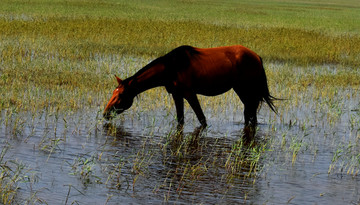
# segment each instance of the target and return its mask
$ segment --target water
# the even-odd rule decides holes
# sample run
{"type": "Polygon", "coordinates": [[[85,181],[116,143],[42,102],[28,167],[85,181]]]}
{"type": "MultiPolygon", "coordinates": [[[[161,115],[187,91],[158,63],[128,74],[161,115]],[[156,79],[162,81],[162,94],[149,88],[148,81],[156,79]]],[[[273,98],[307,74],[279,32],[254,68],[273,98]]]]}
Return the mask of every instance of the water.
{"type": "Polygon", "coordinates": [[[333,119],[326,109],[318,109],[315,113],[316,102],[312,101],[302,106],[302,112],[296,107],[279,111],[285,114],[281,117],[277,117],[264,106],[259,114],[259,128],[254,143],[246,143],[242,141],[243,120],[240,111],[229,117],[229,112],[215,112],[205,108],[210,127],[202,131],[196,129],[197,121],[191,110],[186,112],[186,125],[182,134],[176,134],[174,115],[165,109],[161,109],[139,112],[134,108],[112,122],[106,122],[99,118],[98,108],[64,113],[45,111],[41,113],[14,113],[9,116],[10,110],[2,110],[0,130],[2,149],[8,148],[3,161],[7,161],[9,166],[16,167],[12,160],[27,166],[24,171],[25,179],[19,185],[17,204],[32,201],[36,203],[59,204],[158,204],[162,203],[191,204],[197,203],[212,204],[344,204],[360,204],[359,184],[360,178],[356,173],[360,168],[360,162],[358,153],[360,134],[359,122],[360,114],[356,109],[359,95],[341,104],[343,112],[333,119]],[[243,143],[238,152],[246,157],[234,173],[228,163],[235,162],[235,147],[243,143]],[[334,158],[336,152],[341,153],[334,158]],[[255,153],[254,149],[261,150],[255,153]]]}

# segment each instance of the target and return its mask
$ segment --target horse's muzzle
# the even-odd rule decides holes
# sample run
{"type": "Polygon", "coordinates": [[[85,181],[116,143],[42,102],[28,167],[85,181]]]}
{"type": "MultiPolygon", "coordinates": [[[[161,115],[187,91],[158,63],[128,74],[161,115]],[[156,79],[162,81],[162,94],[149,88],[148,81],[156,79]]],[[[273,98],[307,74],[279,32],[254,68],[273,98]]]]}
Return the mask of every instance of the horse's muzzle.
{"type": "Polygon", "coordinates": [[[114,118],[117,114],[121,114],[124,110],[125,109],[110,109],[112,110],[108,110],[104,111],[103,116],[106,120],[110,120],[114,118]]]}
{"type": "Polygon", "coordinates": [[[110,112],[105,112],[104,111],[103,116],[106,120],[108,120],[112,119],[112,114],[111,116],[110,112]]]}

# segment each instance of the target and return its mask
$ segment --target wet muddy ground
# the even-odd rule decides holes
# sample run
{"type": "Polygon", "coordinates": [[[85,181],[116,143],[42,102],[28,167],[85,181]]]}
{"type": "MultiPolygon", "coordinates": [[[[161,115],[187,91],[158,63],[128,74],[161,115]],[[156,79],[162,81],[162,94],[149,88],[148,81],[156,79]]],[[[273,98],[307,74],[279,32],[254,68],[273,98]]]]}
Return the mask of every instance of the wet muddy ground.
{"type": "Polygon", "coordinates": [[[241,203],[258,204],[360,204],[360,179],[358,173],[360,169],[360,128],[359,93],[346,88],[338,93],[339,103],[320,106],[319,101],[311,101],[293,106],[286,106],[287,101],[278,103],[280,116],[276,116],[264,105],[259,113],[259,125],[255,139],[249,142],[242,139],[243,118],[242,111],[234,112],[231,103],[227,102],[226,110],[208,108],[204,109],[210,126],[204,130],[197,130],[197,121],[191,109],[186,109],[186,125],[182,133],[177,133],[174,115],[175,108],[159,108],[140,112],[134,107],[111,122],[104,121],[101,117],[101,108],[68,112],[44,111],[37,113],[28,112],[24,113],[5,110],[1,111],[0,138],[3,157],[2,162],[14,169],[20,165],[24,166],[22,179],[19,183],[17,202],[22,203],[31,202],[53,204],[136,204],[169,202],[179,204],[199,203],[210,204],[237,204],[241,203]]]}

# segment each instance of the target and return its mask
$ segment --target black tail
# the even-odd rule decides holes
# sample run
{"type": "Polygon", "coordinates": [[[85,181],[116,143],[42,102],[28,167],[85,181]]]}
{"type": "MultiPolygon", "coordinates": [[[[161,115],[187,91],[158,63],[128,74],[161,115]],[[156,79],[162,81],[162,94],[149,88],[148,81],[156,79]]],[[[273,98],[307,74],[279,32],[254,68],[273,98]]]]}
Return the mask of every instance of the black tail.
{"type": "Polygon", "coordinates": [[[261,56],[260,58],[261,64],[263,71],[263,83],[262,101],[264,101],[268,104],[272,111],[273,111],[277,114],[278,114],[277,110],[274,104],[273,103],[274,100],[279,100],[279,99],[274,97],[271,95],[270,95],[268,87],[267,80],[264,67],[263,66],[263,62],[261,56]]]}

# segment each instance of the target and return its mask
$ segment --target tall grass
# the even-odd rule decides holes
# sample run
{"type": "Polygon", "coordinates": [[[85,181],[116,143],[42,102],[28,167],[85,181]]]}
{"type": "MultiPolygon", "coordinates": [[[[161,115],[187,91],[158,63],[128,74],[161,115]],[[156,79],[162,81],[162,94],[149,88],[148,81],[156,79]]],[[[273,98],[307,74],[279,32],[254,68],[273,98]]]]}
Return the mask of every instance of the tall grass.
{"type": "Polygon", "coordinates": [[[293,1],[279,1],[247,0],[243,1],[231,0],[226,1],[220,0],[211,1],[211,2],[191,0],[177,1],[155,0],[142,1],[142,0],[127,1],[121,0],[94,0],[84,1],[74,0],[70,1],[54,0],[43,0],[21,1],[3,0],[0,6],[0,11],[6,11],[1,15],[9,19],[17,19],[30,20],[36,17],[40,17],[44,18],[51,17],[86,17],[128,19],[147,19],[169,21],[183,21],[194,20],[208,24],[227,25],[238,27],[274,27],[297,28],[309,30],[317,30],[322,32],[339,33],[351,32],[357,34],[359,31],[356,21],[359,17],[359,2],[356,0],[347,0],[313,1],[309,0],[301,1],[297,0],[293,1]]]}
{"type": "Polygon", "coordinates": [[[22,62],[43,56],[60,59],[77,60],[91,59],[95,54],[119,54],[156,56],[161,55],[180,45],[187,44],[202,47],[209,47],[239,44],[244,45],[254,50],[264,58],[272,61],[295,62],[302,65],[331,63],[349,65],[359,65],[359,54],[360,37],[356,35],[345,34],[333,36],[319,31],[309,31],[296,28],[273,27],[257,27],[243,28],[219,25],[206,24],[195,21],[160,21],[144,19],[139,20],[108,18],[73,18],[69,17],[36,19],[30,21],[1,19],[0,24],[3,29],[0,33],[3,39],[1,54],[4,60],[10,59],[22,62]]]}
{"type": "MultiPolygon", "coordinates": [[[[186,44],[202,47],[210,47],[237,44],[242,44],[254,50],[265,59],[265,68],[269,62],[291,62],[297,66],[306,66],[318,64],[328,64],[351,68],[346,71],[338,71],[336,75],[320,76],[306,74],[307,78],[305,83],[314,82],[320,86],[331,83],[354,86],[358,85],[358,77],[357,68],[360,64],[360,38],[356,35],[340,35],[334,36],[315,31],[308,31],[290,28],[240,28],[205,24],[194,21],[179,21],[167,22],[150,20],[79,18],[52,18],[44,19],[39,18],[29,21],[0,19],[0,27],[5,28],[0,31],[1,42],[0,53],[1,64],[0,91],[3,97],[0,103],[2,107],[16,106],[24,108],[31,107],[46,107],[59,104],[63,108],[78,108],[89,105],[102,105],[98,98],[104,98],[104,91],[112,88],[111,75],[129,76],[152,59],[164,54],[179,45],[186,44]],[[146,60],[131,67],[121,64],[124,57],[131,61],[133,56],[144,56],[146,60]]],[[[278,72],[268,78],[277,81],[276,76],[282,74],[278,72]]]]}

